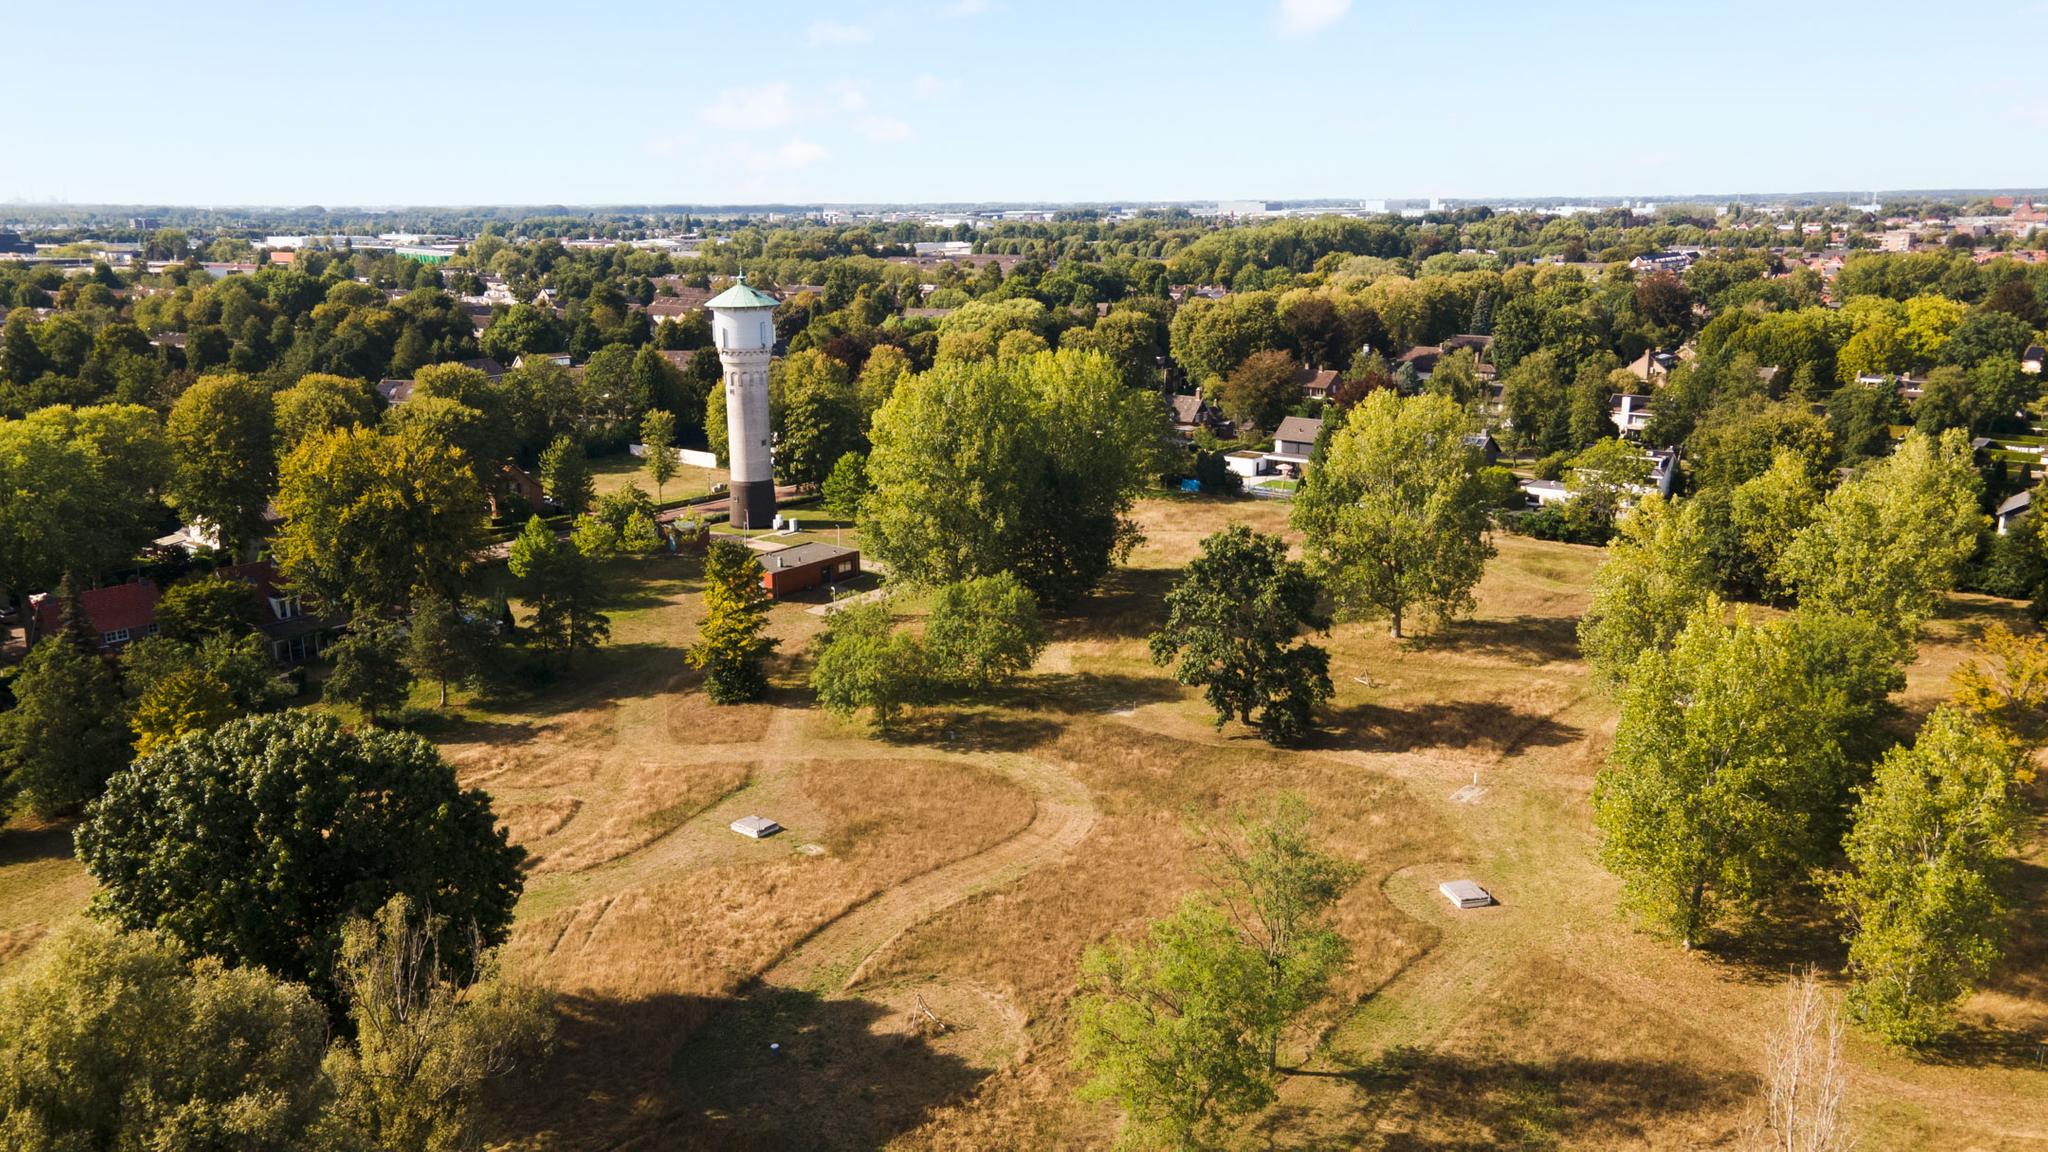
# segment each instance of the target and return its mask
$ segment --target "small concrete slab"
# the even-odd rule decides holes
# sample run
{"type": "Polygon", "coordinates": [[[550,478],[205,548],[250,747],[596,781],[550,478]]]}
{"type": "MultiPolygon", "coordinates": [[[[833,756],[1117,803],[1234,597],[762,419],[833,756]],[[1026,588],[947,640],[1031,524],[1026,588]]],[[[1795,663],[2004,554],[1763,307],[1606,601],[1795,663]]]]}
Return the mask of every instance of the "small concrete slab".
{"type": "Polygon", "coordinates": [[[1496,902],[1487,890],[1470,880],[1443,881],[1438,890],[1457,908],[1463,910],[1490,906],[1496,902]]]}
{"type": "Polygon", "coordinates": [[[751,815],[734,820],[730,825],[731,830],[743,836],[758,840],[772,836],[783,830],[781,825],[775,821],[755,815],[751,815]]]}

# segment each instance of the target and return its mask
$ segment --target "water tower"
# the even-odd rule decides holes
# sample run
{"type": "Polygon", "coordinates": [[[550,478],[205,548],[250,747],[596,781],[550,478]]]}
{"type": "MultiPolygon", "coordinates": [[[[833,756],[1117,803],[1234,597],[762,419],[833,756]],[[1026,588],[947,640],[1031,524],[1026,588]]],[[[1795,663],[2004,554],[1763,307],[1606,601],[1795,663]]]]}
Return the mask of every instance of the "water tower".
{"type": "Polygon", "coordinates": [[[774,338],[773,314],[778,300],[746,284],[742,273],[734,285],[707,302],[713,317],[713,335],[723,368],[728,439],[730,524],[743,530],[768,528],[776,513],[772,466],[768,381],[774,338]]]}

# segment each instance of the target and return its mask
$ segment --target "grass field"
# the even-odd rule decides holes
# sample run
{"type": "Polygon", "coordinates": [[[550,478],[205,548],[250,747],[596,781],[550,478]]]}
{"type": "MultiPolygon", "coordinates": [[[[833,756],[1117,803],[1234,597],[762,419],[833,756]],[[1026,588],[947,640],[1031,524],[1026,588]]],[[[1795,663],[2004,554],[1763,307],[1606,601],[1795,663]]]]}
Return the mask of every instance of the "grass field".
{"type": "MultiPolygon", "coordinates": [[[[1376,624],[1340,624],[1328,640],[1337,695],[1312,747],[1278,752],[1211,717],[1144,652],[1164,591],[1201,537],[1234,520],[1283,531],[1285,503],[1171,498],[1140,505],[1146,540],[1094,598],[1049,623],[1054,642],[1036,673],[990,700],[920,710],[887,742],[818,711],[802,686],[820,617],[793,604],[774,612],[773,694],[762,705],[712,707],[681,655],[699,619],[695,561],[618,561],[613,643],[548,688],[484,701],[466,698],[422,723],[534,856],[508,963],[562,992],[562,1040],[550,1066],[494,1103],[497,1142],[510,1148],[1094,1148],[1114,1139],[1115,1112],[1076,1101],[1068,1053],[1078,959],[1089,943],[1136,931],[1200,884],[1190,825],[1281,787],[1309,796],[1326,843],[1364,869],[1338,913],[1356,960],[1335,993],[1290,1039],[1281,1102],[1238,1133],[1237,1147],[1432,1149],[1742,1147],[1765,1037],[1780,1019],[1779,980],[1796,963],[1840,964],[1841,947],[1821,925],[1691,954],[1635,931],[1615,910],[1616,883],[1597,864],[1588,793],[1614,727],[1613,706],[1589,689],[1573,635],[1599,551],[1503,536],[1472,619],[1403,646],[1376,624]],[[1434,888],[1464,876],[1490,887],[1498,907],[1453,913],[1434,888]],[[757,844],[725,829],[748,813],[774,817],[789,830],[757,844]]],[[[2048,860],[2038,828],[2017,879],[2024,923],[2004,970],[1968,1005],[1963,1036],[1926,1060],[1853,1039],[1849,1106],[1866,1150],[2048,1147],[2048,1072],[2036,1063],[2048,1030],[2048,860]]],[[[46,931],[83,911],[90,884],[71,860],[64,828],[0,831],[0,974],[19,965],[46,931]]],[[[1957,596],[1927,630],[1905,694],[1910,717],[1930,708],[1979,629],[2021,615],[2005,602],[1957,596]]]]}
{"type": "MultiPolygon", "coordinates": [[[[623,489],[629,485],[638,486],[650,496],[655,496],[655,485],[647,472],[644,460],[623,452],[592,459],[591,463],[596,492],[600,497],[623,489]]],[[[708,469],[679,464],[676,473],[663,488],[661,495],[665,500],[674,500],[710,493],[714,485],[725,482],[727,474],[724,470],[708,469]]]]}

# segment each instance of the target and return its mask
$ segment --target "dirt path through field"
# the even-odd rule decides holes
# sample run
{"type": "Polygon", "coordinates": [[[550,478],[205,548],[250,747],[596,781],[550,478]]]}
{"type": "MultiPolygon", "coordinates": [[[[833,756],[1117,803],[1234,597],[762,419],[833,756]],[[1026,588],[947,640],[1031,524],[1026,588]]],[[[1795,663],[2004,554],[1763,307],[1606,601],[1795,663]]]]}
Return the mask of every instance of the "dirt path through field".
{"type": "Polygon", "coordinates": [[[1085,786],[1074,776],[1046,761],[1019,753],[953,757],[995,770],[1032,793],[1037,805],[1032,821],[1016,835],[976,855],[957,860],[887,889],[823,926],[762,975],[765,984],[835,994],[857,985],[870,962],[910,928],[964,899],[1012,882],[1034,869],[1061,858],[1085,839],[1099,814],[1085,786]]]}

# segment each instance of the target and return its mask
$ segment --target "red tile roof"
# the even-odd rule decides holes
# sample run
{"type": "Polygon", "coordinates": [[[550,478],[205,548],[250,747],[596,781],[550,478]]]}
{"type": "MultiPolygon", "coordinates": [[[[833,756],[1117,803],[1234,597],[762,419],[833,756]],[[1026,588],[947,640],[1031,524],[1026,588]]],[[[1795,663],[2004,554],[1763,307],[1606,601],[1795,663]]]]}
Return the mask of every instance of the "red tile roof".
{"type": "MultiPolygon", "coordinates": [[[[79,595],[80,605],[94,633],[101,637],[126,629],[130,639],[138,639],[154,621],[154,610],[161,593],[153,581],[141,580],[136,582],[87,590],[79,595]]],[[[63,603],[55,594],[39,594],[29,598],[37,638],[52,634],[62,627],[63,603]]]]}

